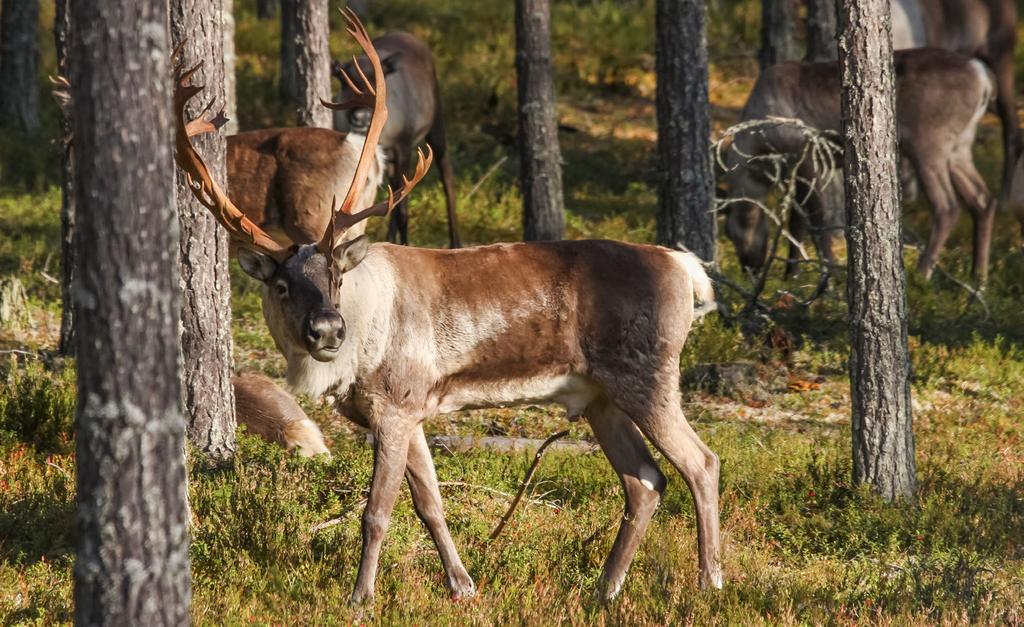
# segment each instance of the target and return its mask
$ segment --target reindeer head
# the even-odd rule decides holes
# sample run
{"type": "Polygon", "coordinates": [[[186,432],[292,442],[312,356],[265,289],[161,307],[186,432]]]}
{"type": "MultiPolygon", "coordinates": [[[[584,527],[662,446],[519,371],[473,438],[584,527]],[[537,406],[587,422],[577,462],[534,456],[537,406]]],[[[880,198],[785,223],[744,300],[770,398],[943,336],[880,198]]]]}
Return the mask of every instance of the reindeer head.
{"type": "MultiPolygon", "coordinates": [[[[331,63],[331,74],[342,82],[338,96],[340,101],[345,102],[359,91],[349,78],[357,74],[370,83],[375,83],[379,76],[387,76],[393,73],[398,69],[402,54],[399,50],[390,54],[381,59],[378,64],[373,63],[367,54],[343,64],[336,60],[331,63]]],[[[336,115],[335,128],[341,129],[360,134],[368,133],[373,109],[363,106],[348,108],[346,115],[336,115]],[[339,126],[339,120],[344,123],[339,126]]]]}
{"type": "Polygon", "coordinates": [[[196,120],[185,123],[185,106],[203,87],[189,85],[189,79],[202,64],[186,70],[181,65],[176,68],[175,108],[176,112],[176,161],[186,174],[192,194],[208,209],[235,241],[239,263],[246,272],[264,283],[264,310],[269,322],[274,319],[275,340],[303,350],[319,361],[330,361],[338,355],[345,338],[345,321],[339,312],[342,278],[360,263],[367,254],[368,244],[365,236],[347,240],[346,233],[355,225],[372,216],[386,216],[422,179],[432,163],[432,152],[419,152],[419,161],[412,179],[403,177],[403,185],[396,193],[389,187],[387,200],[357,211],[354,205],[362,195],[380,136],[387,117],[386,92],[380,61],[365,29],[353,12],[343,10],[348,32],[361,46],[374,69],[372,83],[360,69],[363,87],[359,87],[345,75],[353,96],[340,103],[321,102],[335,110],[370,109],[371,119],[352,183],[339,208],[332,202],[330,221],[320,243],[285,248],[246,217],[232,202],[216,182],[190,140],[191,136],[217,130],[224,120],[223,115],[208,119],[205,109],[196,120]]]}

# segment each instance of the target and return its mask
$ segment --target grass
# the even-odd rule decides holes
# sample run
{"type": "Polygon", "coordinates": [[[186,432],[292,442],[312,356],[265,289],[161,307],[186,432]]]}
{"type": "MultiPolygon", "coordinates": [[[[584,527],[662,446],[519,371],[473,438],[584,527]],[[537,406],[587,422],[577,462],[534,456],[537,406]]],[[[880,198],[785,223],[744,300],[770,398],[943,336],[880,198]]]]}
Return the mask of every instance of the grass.
{"type": "MultiPolygon", "coordinates": [[[[617,602],[604,608],[589,598],[621,517],[621,490],[602,454],[549,453],[537,474],[534,495],[496,542],[486,539],[509,501],[497,492],[515,492],[530,455],[481,452],[435,455],[450,526],[480,593],[474,600],[453,605],[447,598],[436,553],[403,492],[382,555],[375,617],[383,623],[489,624],[562,622],[610,624],[1024,623],[1024,423],[1024,297],[1014,221],[1000,214],[987,299],[991,314],[947,278],[925,283],[911,273],[909,301],[919,492],[915,502],[891,507],[850,483],[846,320],[841,276],[829,295],[809,308],[788,307],[780,297],[770,325],[750,334],[716,316],[707,319],[691,334],[680,368],[701,362],[747,360],[759,363],[765,398],[725,398],[689,392],[684,409],[697,430],[722,459],[722,519],[726,588],[718,593],[698,590],[693,505],[683,482],[665,466],[671,483],[617,602]]],[[[26,286],[33,326],[0,330],[0,623],[67,623],[72,617],[74,364],[53,357],[59,319],[58,258],[59,226],[55,155],[44,140],[25,146],[1,137],[0,224],[0,277],[16,276],[26,286]]],[[[233,471],[214,473],[194,464],[189,471],[192,518],[193,617],[198,624],[343,624],[356,619],[346,607],[359,555],[359,515],[372,466],[364,435],[316,399],[300,399],[328,436],[333,460],[304,460],[243,434],[233,471]],[[334,518],[340,522],[317,532],[313,526],[334,518]]],[[[554,3],[555,53],[563,150],[570,236],[654,240],[653,1],[574,0],[554,3]]],[[[475,244],[520,237],[510,4],[446,0],[425,5],[401,0],[371,18],[371,32],[404,27],[427,39],[437,55],[454,153],[464,240],[475,244]]],[[[757,2],[708,3],[716,129],[730,123],[757,71],[748,57],[757,42],[757,2]]],[[[255,20],[253,2],[238,2],[240,121],[244,129],[290,122],[287,109],[275,100],[276,24],[255,20]]],[[[461,412],[429,421],[428,432],[543,437],[567,425],[561,411],[528,407],[510,410],[461,412]]],[[[281,376],[283,364],[263,326],[256,285],[234,267],[235,366],[281,376]]],[[[411,238],[418,245],[443,246],[447,239],[441,191],[432,175],[413,199],[411,238]]],[[[996,181],[1000,162],[998,128],[987,118],[975,152],[988,181],[996,181]]],[[[969,231],[960,224],[942,262],[955,277],[968,277],[969,231]]],[[[802,285],[773,276],[766,291],[769,302],[802,285]]],[[[733,282],[745,282],[723,239],[721,269],[733,282]]],[[[929,224],[923,206],[908,208],[907,227],[922,234],[929,224]]],[[[572,437],[590,438],[586,425],[571,424],[572,437]]],[[[339,54],[352,48],[336,34],[331,47],[339,54]]],[[[736,311],[742,304],[726,289],[721,296],[736,311]]],[[[53,133],[53,111],[44,115],[46,133],[53,133]]]]}

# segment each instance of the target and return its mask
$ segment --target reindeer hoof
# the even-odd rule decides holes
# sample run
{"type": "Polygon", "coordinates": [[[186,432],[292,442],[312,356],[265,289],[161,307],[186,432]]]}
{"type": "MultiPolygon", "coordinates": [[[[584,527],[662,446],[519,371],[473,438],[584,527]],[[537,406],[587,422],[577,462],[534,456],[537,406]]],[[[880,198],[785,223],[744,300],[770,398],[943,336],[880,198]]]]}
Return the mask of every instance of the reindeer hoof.
{"type": "Polygon", "coordinates": [[[368,595],[355,592],[352,596],[349,602],[349,607],[354,613],[355,622],[360,622],[364,620],[372,620],[373,616],[373,608],[374,600],[372,594],[368,595]]]}
{"type": "Polygon", "coordinates": [[[455,585],[450,586],[450,590],[451,600],[456,602],[470,599],[476,596],[476,590],[472,581],[469,581],[468,584],[464,584],[455,586],[455,585]]]}
{"type": "Polygon", "coordinates": [[[701,575],[700,584],[702,589],[722,589],[723,585],[723,579],[721,571],[719,569],[717,572],[711,573],[706,573],[701,575]]]}

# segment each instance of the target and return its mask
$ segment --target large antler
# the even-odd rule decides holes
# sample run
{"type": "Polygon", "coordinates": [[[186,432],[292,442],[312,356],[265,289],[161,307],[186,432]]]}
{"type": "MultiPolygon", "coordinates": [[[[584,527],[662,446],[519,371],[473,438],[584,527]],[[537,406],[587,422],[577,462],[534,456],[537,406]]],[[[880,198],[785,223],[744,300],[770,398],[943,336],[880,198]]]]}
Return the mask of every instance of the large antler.
{"type": "Polygon", "coordinates": [[[176,64],[174,101],[175,111],[176,143],[175,158],[178,165],[186,174],[188,186],[197,200],[210,210],[215,219],[229,232],[230,237],[240,244],[266,253],[279,261],[286,259],[290,254],[289,249],[274,241],[269,235],[250,220],[232,202],[213,178],[207,166],[188,138],[203,133],[216,131],[226,120],[221,113],[212,118],[206,117],[212,101],[196,119],[185,123],[185,105],[204,87],[189,84],[189,78],[201,67],[202,61],[190,69],[184,69],[184,63],[176,64]]]}
{"type": "Polygon", "coordinates": [[[362,82],[362,88],[342,69],[338,73],[355,95],[341,104],[320,100],[323,105],[334,110],[345,110],[359,107],[372,109],[371,120],[352,182],[340,207],[336,208],[332,200],[332,218],[317,249],[330,257],[337,234],[370,217],[387,215],[393,207],[405,198],[426,173],[432,163],[432,151],[428,148],[426,158],[421,150],[416,170],[411,180],[403,176],[403,185],[396,196],[389,186],[388,200],[359,211],[355,207],[365,188],[369,167],[374,159],[380,136],[387,119],[386,96],[386,85],[380,59],[364,27],[354,12],[346,8],[341,11],[347,25],[347,31],[360,46],[370,62],[374,72],[374,80],[372,85],[355,58],[353,64],[362,82]]]}

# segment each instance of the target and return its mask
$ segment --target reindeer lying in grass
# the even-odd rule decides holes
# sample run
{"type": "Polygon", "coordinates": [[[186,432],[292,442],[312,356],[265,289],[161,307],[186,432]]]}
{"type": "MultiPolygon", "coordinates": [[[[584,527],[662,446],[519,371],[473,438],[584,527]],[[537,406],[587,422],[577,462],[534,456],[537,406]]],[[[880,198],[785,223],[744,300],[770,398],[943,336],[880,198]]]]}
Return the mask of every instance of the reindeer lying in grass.
{"type": "Polygon", "coordinates": [[[308,417],[293,397],[264,375],[256,373],[247,373],[233,377],[236,416],[238,424],[244,425],[254,434],[269,442],[278,444],[289,450],[296,449],[302,456],[311,457],[318,455],[330,456],[319,427],[308,417]]]}
{"type": "Polygon", "coordinates": [[[282,247],[243,215],[214,180],[188,136],[216,129],[202,117],[186,125],[183,106],[202,89],[187,84],[194,70],[179,72],[175,100],[177,115],[176,160],[190,179],[192,191],[236,240],[242,269],[264,283],[264,313],[272,336],[287,361],[287,380],[294,390],[316,396],[331,391],[339,395],[339,410],[374,435],[373,475],[362,523],[362,553],[352,601],[355,605],[372,600],[381,546],[403,477],[408,479],[415,508],[436,544],[453,598],[474,595],[474,584],[459,557],[444,519],[440,492],[422,424],[429,416],[464,409],[528,403],[564,404],[570,418],[585,417],[622,482],[626,501],[624,518],[601,577],[601,594],[609,599],[616,595],[667,483],[644,440],[649,440],[685,478],[695,502],[701,584],[721,587],[718,490],[719,460],[687,423],[680,406],[679,358],[692,322],[715,306],[712,286],[696,256],[659,247],[604,241],[576,241],[507,244],[451,250],[428,250],[347,238],[348,230],[372,216],[386,216],[424,176],[432,158],[422,155],[414,176],[384,202],[359,210],[359,200],[386,116],[384,73],[370,39],[354,14],[346,13],[350,34],[359,42],[374,68],[374,80],[337,107],[369,107],[372,117],[353,183],[317,245],[282,247]]]}

